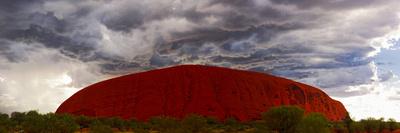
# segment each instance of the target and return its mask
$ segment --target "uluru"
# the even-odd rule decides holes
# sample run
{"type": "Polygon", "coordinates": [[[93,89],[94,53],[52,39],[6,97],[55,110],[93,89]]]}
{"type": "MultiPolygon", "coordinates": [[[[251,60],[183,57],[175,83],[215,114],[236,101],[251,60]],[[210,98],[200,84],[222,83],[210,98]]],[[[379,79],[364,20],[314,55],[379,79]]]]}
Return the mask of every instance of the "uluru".
{"type": "Polygon", "coordinates": [[[329,120],[334,121],[342,120],[347,116],[347,112],[342,103],[331,98],[321,90],[311,86],[283,78],[270,75],[263,73],[225,68],[212,66],[194,65],[182,65],[132,74],[111,79],[94,84],[79,91],[62,103],[55,113],[67,113],[77,115],[82,115],[100,117],[120,117],[124,119],[135,119],[145,121],[152,117],[159,116],[168,116],[178,118],[182,118],[191,114],[196,114],[213,117],[222,120],[233,117],[240,121],[247,121],[260,119],[261,113],[266,111],[271,107],[283,105],[296,105],[304,109],[306,113],[315,112],[319,112],[326,116],[329,120]]]}

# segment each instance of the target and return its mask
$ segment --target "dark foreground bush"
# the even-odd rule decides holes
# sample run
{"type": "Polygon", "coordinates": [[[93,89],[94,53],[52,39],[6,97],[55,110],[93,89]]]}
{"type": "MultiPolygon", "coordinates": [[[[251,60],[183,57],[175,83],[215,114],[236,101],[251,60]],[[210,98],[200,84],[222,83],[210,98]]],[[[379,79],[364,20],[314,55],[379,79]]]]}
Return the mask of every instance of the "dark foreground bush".
{"type": "Polygon", "coordinates": [[[41,114],[36,111],[22,112],[15,112],[10,115],[0,113],[0,133],[20,132],[33,133],[70,133],[80,131],[87,131],[97,133],[109,133],[115,131],[141,133],[157,132],[162,133],[207,133],[211,132],[216,133],[291,133],[327,133],[331,131],[335,131],[335,133],[367,133],[387,131],[393,131],[399,128],[399,124],[393,118],[386,121],[382,118],[380,119],[370,118],[359,121],[354,121],[349,117],[341,122],[330,122],[321,114],[312,113],[304,116],[304,110],[296,106],[283,106],[281,107],[275,107],[262,114],[262,120],[258,120],[247,122],[239,122],[233,117],[229,118],[222,122],[216,120],[216,119],[193,114],[188,116],[181,120],[169,117],[155,117],[145,122],[134,120],[125,120],[118,118],[98,118],[83,116],[74,116],[63,114],[57,114],[51,113],[45,114],[41,114]]]}

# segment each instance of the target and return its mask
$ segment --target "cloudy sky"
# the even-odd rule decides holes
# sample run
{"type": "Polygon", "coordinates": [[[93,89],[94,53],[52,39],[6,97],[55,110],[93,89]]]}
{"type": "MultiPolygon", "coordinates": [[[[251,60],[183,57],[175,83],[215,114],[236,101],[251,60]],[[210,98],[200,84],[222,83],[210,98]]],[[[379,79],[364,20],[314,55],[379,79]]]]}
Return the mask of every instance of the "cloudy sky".
{"type": "Polygon", "coordinates": [[[292,79],[318,87],[334,98],[343,102],[353,118],[359,119],[369,117],[400,118],[400,53],[400,2],[396,0],[84,0],[0,0],[0,112],[36,110],[43,112],[53,112],[61,102],[83,87],[99,81],[121,75],[182,64],[203,64],[242,69],[267,73],[292,79]]]}

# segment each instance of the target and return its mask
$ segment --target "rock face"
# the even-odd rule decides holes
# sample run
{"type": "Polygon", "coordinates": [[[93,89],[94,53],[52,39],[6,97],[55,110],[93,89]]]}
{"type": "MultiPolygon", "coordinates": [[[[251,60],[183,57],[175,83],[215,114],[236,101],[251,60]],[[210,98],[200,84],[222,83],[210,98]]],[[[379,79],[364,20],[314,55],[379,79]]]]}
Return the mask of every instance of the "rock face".
{"type": "Polygon", "coordinates": [[[117,116],[126,119],[135,118],[139,120],[146,120],[154,116],[170,116],[180,118],[190,114],[197,114],[214,117],[223,120],[230,117],[234,117],[241,121],[246,121],[260,119],[261,113],[266,111],[273,106],[286,105],[297,105],[303,108],[307,112],[320,112],[333,121],[343,120],[347,116],[347,111],[341,103],[332,99],[326,94],[320,90],[311,86],[285,79],[261,73],[230,69],[217,67],[193,65],[183,65],[169,68],[155,70],[123,76],[97,83],[81,90],[73,95],[67,100],[57,109],[56,113],[68,113],[78,115],[96,116],[105,117],[117,116]]]}

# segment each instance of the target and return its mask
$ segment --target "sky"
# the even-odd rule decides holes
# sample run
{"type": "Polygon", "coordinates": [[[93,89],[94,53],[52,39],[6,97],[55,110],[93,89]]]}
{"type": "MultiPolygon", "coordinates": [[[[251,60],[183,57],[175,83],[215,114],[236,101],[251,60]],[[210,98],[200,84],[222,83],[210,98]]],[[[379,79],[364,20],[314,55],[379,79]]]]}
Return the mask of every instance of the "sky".
{"type": "Polygon", "coordinates": [[[288,78],[320,88],[333,98],[342,102],[354,119],[373,117],[395,118],[400,122],[400,63],[400,15],[400,2],[396,0],[161,0],[71,0],[67,1],[57,0],[0,0],[0,112],[6,112],[36,110],[40,112],[54,112],[59,105],[71,95],[88,85],[118,76],[182,64],[195,64],[219,66],[260,72],[288,78]]]}

